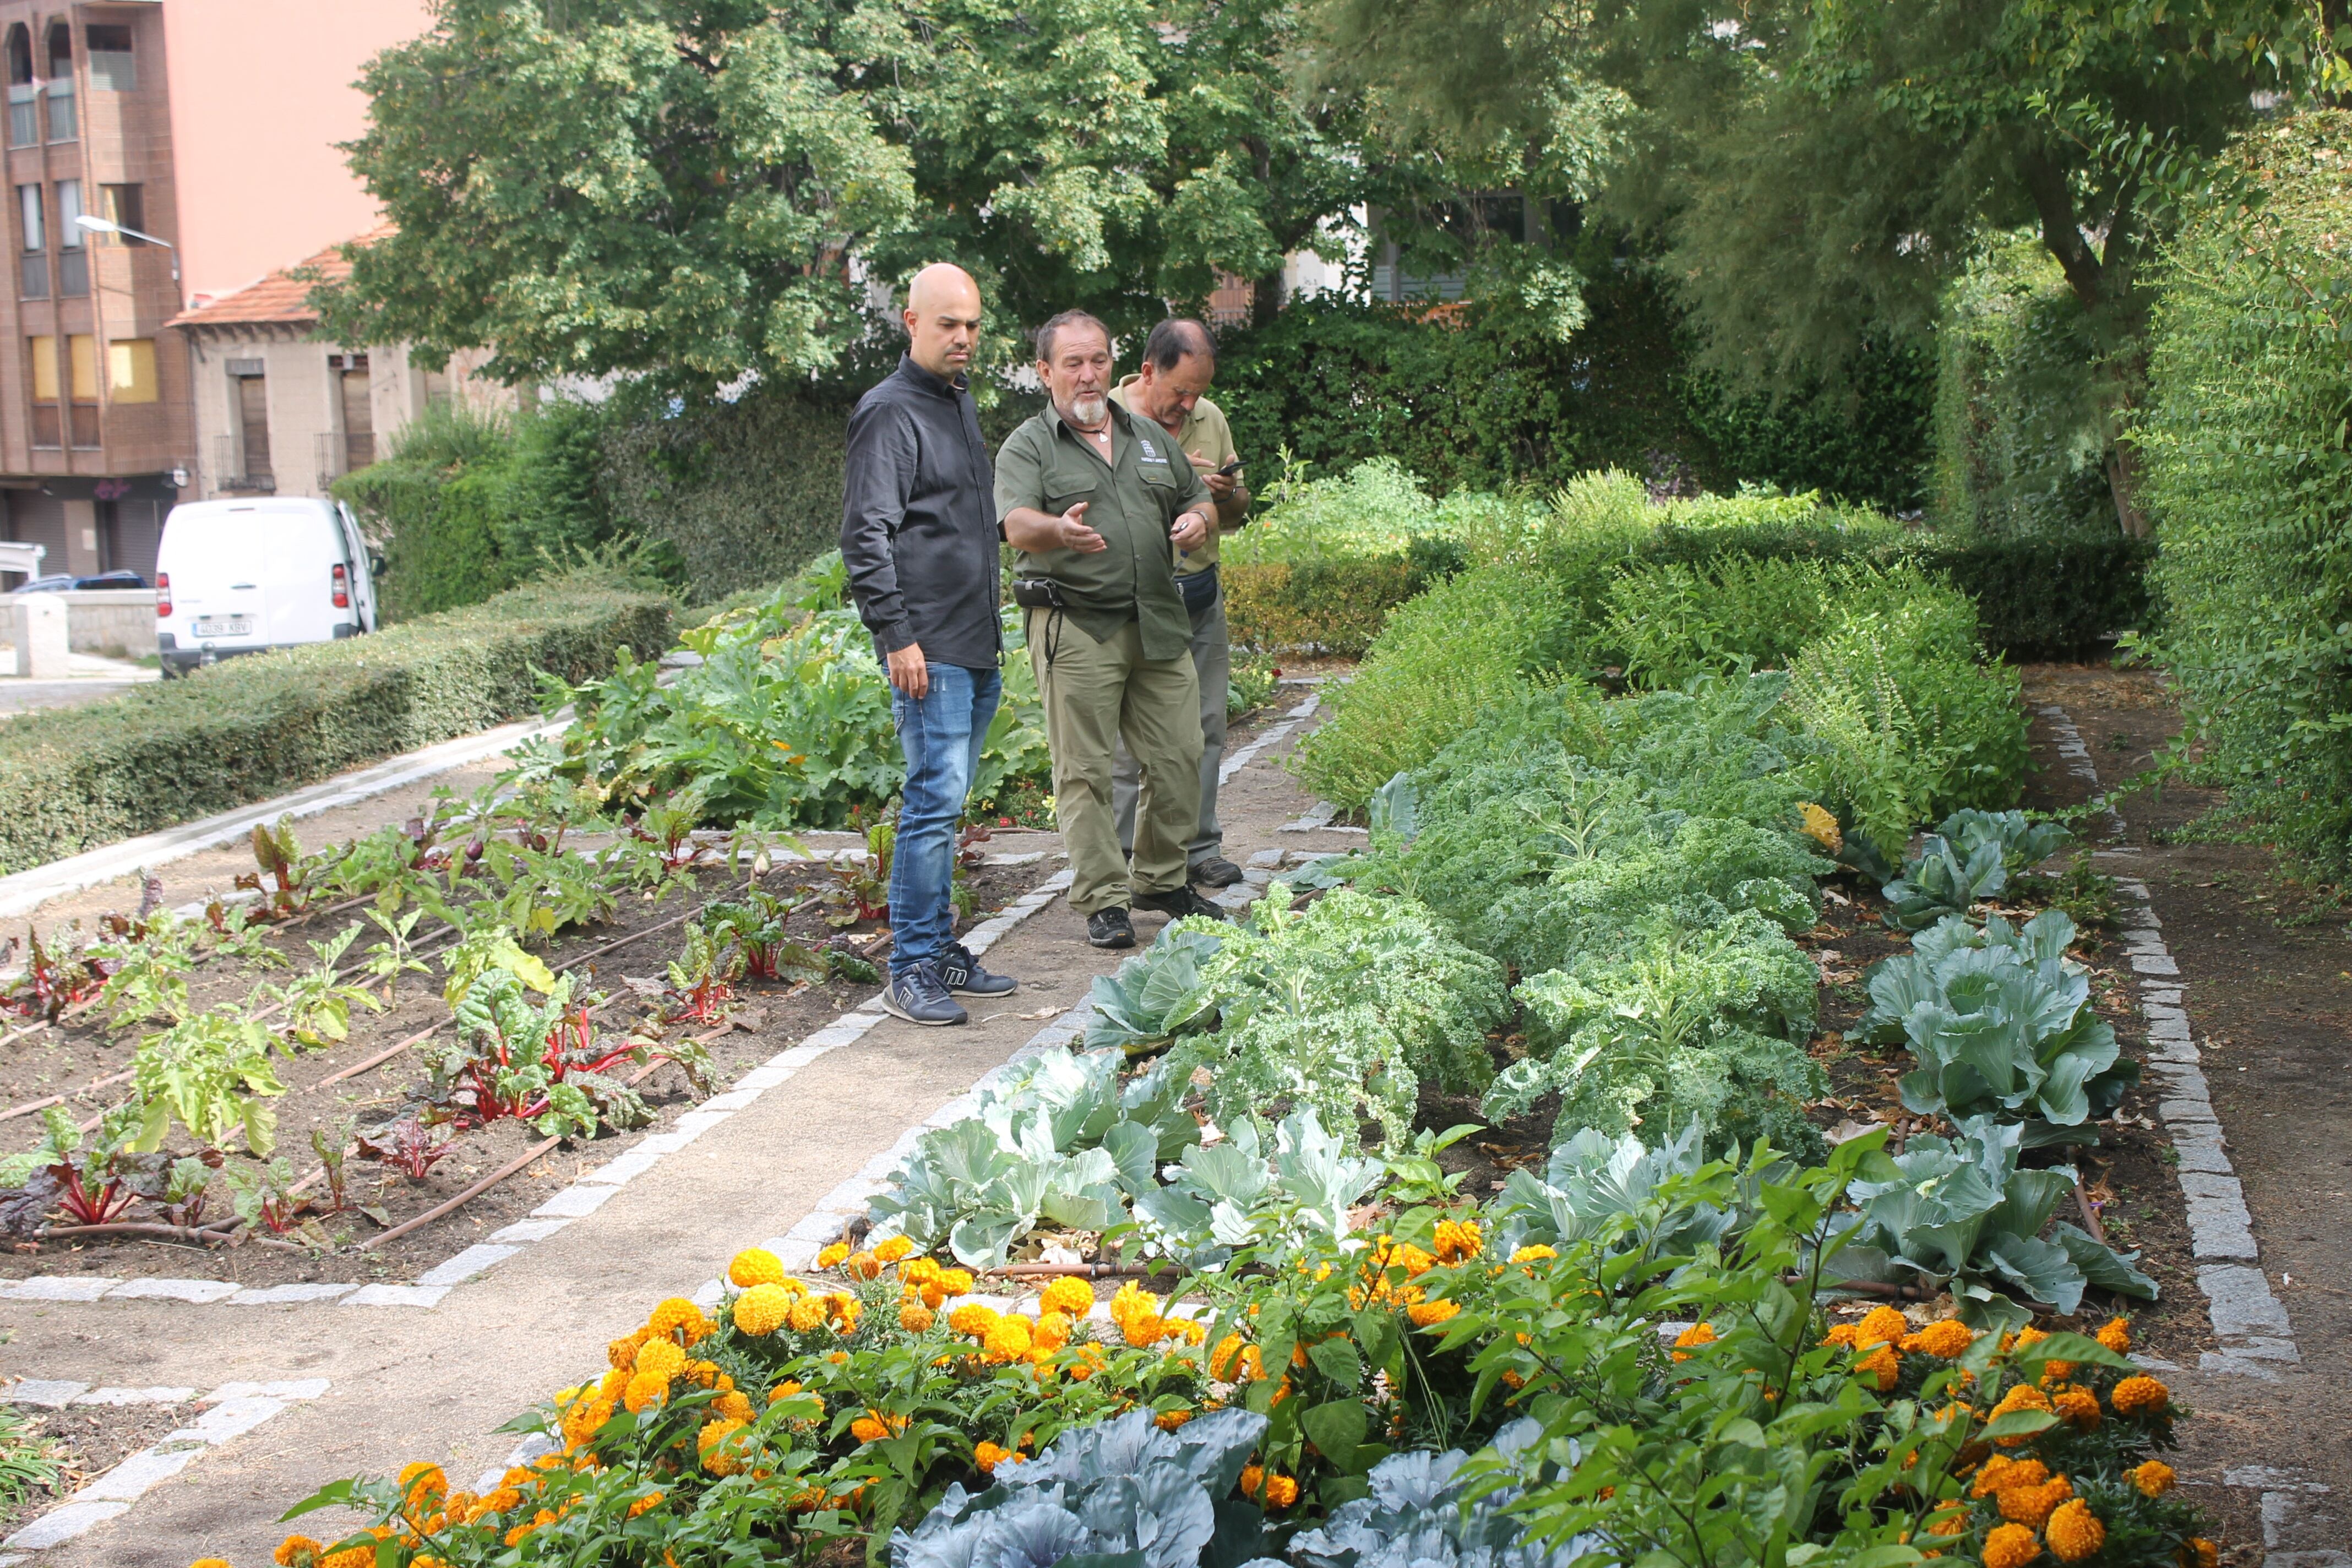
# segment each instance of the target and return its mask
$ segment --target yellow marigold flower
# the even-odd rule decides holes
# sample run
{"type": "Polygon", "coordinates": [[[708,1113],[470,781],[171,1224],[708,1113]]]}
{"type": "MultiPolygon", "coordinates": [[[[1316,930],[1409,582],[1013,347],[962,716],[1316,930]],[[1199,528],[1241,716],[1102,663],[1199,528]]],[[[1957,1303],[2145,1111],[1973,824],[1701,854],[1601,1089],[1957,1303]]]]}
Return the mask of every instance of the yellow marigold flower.
{"type": "MultiPolygon", "coordinates": [[[[2002,1415],[2020,1410],[2051,1411],[2052,1407],[2049,1398],[2040,1390],[2026,1384],[2012,1385],[1994,1408],[1989,1419],[1997,1421],[2002,1415]]],[[[2032,1434],[2021,1434],[1994,1439],[2001,1447],[2016,1447],[2032,1440],[2032,1434]]]]}
{"type": "Polygon", "coordinates": [[[936,1282],[941,1278],[943,1270],[936,1259],[929,1257],[910,1257],[899,1265],[899,1276],[902,1282],[918,1285],[928,1282],[936,1282]]]}
{"type": "Polygon", "coordinates": [[[669,1298],[657,1304],[648,1321],[648,1329],[653,1336],[666,1336],[682,1330],[691,1330],[702,1324],[703,1315],[699,1308],[690,1300],[681,1298],[669,1298]]]}
{"type": "Polygon", "coordinates": [[[1184,1409],[1176,1409],[1159,1413],[1154,1418],[1154,1424],[1160,1431],[1174,1432],[1193,1418],[1194,1412],[1184,1409]]]}
{"type": "Polygon", "coordinates": [[[1856,1348],[1858,1342],[1859,1323],[1840,1323],[1830,1327],[1822,1343],[1847,1348],[1856,1348]]]}
{"type": "Polygon", "coordinates": [[[2116,1384],[2108,1397],[2115,1411],[2126,1415],[2159,1415],[2168,1409],[2169,1399],[2168,1389],[2161,1381],[2141,1374],[2125,1378],[2116,1384]]]}
{"type": "Polygon", "coordinates": [[[2193,1568],[2218,1568],[2218,1546],[2214,1542],[2204,1538],[2192,1538],[2183,1544],[2184,1563],[2193,1563],[2193,1568]]]}
{"type": "Polygon", "coordinates": [[[634,1375],[625,1388],[622,1402],[625,1408],[632,1414],[639,1413],[667,1398],[670,1381],[669,1376],[662,1373],[647,1372],[634,1375]]]}
{"type": "Polygon", "coordinates": [[[849,1257],[851,1249],[845,1242],[835,1242],[821,1249],[815,1258],[815,1267],[821,1269],[831,1269],[841,1264],[849,1257]]]}
{"type": "Polygon", "coordinates": [[[631,1503],[627,1511],[627,1518],[635,1519],[660,1506],[665,1500],[665,1493],[656,1490],[635,1500],[631,1503]]]}
{"type": "Polygon", "coordinates": [[[776,1255],[765,1248],[751,1247],[739,1252],[729,1263],[728,1279],[740,1289],[748,1289],[758,1285],[780,1283],[784,1277],[783,1267],[776,1255]]]}
{"type": "Polygon", "coordinates": [[[1123,1338],[1130,1346],[1148,1347],[1156,1343],[1172,1331],[1168,1321],[1155,1313],[1142,1313],[1129,1316],[1120,1325],[1123,1338]]]}
{"type": "Polygon", "coordinates": [[[2074,1499],[2061,1505],[2050,1516],[2044,1530],[2050,1552],[2064,1563],[2078,1562],[2096,1554],[2103,1548],[2106,1534],[2103,1524],[2082,1499],[2074,1499]]]}
{"type": "Polygon", "coordinates": [[[2053,1410],[2061,1419],[2085,1431],[2095,1428],[2103,1417],[2096,1395],[2089,1389],[2075,1385],[2060,1390],[2052,1396],[2053,1410]]]}
{"type": "Polygon", "coordinates": [[[1854,1367],[1855,1373],[1871,1375],[1879,1393],[1890,1392],[1895,1387],[1899,1379],[1899,1358],[1893,1343],[1882,1340],[1864,1356],[1857,1361],[1854,1367]]]}
{"type": "Polygon", "coordinates": [[[397,1483],[411,1508],[420,1507],[420,1500],[438,1500],[448,1492],[447,1478],[439,1465],[418,1460],[408,1465],[399,1472],[397,1483]]]}
{"type": "Polygon", "coordinates": [[[1215,1348],[1210,1358],[1210,1369],[1213,1375],[1222,1380],[1235,1383],[1255,1381],[1264,1376],[1262,1359],[1257,1346],[1246,1344],[1238,1334],[1228,1334],[1215,1348]]]}
{"type": "Polygon", "coordinates": [[[797,1300],[774,1281],[755,1283],[733,1300],[730,1310],[732,1322],[738,1331],[754,1337],[766,1337],[785,1324],[797,1300]]]}
{"type": "Polygon", "coordinates": [[[1076,1347],[1065,1369],[1066,1374],[1076,1382],[1086,1382],[1107,1365],[1107,1356],[1101,1345],[1090,1342],[1076,1347]]]}
{"type": "Polygon", "coordinates": [[[918,1300],[902,1304],[898,1316],[899,1326],[906,1331],[918,1334],[929,1331],[934,1325],[936,1320],[934,1311],[918,1300]]]}
{"type": "Polygon", "coordinates": [[[895,1264],[909,1257],[914,1250],[913,1243],[904,1236],[893,1236],[885,1239],[873,1249],[875,1258],[883,1264],[895,1264]]]}
{"type": "Polygon", "coordinates": [[[1547,1245],[1538,1244],[1519,1247],[1511,1255],[1508,1261],[1513,1264],[1524,1264],[1557,1258],[1559,1255],[1556,1249],[1547,1245]]]}
{"type": "Polygon", "coordinates": [[[1041,1294],[1041,1305],[1045,1310],[1063,1313],[1074,1318],[1085,1316],[1096,1305],[1097,1296],[1093,1285],[1086,1279],[1073,1276],[1064,1276],[1050,1282],[1041,1294]]]}
{"type": "Polygon", "coordinates": [[[1972,1483],[1971,1496],[1978,1498],[1991,1496],[2011,1485],[2037,1485],[2048,1478],[2047,1465],[2038,1459],[2015,1460],[1996,1453],[1987,1458],[1972,1483]]]}
{"type": "Polygon", "coordinates": [[[224,1559],[214,1557],[207,1557],[196,1560],[190,1564],[190,1568],[233,1568],[233,1565],[224,1559]]]}
{"type": "Polygon", "coordinates": [[[754,1412],[748,1396],[739,1391],[730,1390],[713,1402],[712,1407],[724,1416],[741,1423],[753,1419],[754,1412]]]}
{"type": "Polygon", "coordinates": [[[729,1440],[731,1435],[742,1429],[744,1423],[739,1419],[724,1418],[705,1423],[697,1436],[698,1453],[703,1468],[713,1475],[727,1476],[738,1473],[743,1468],[740,1445],[730,1445],[729,1440]]]}
{"type": "Polygon", "coordinates": [[[1265,1479],[1265,1504],[1271,1509],[1286,1509],[1297,1501],[1300,1490],[1296,1479],[1281,1475],[1271,1475],[1265,1479]]]}
{"type": "Polygon", "coordinates": [[[650,1340],[638,1350],[634,1370],[640,1375],[653,1373],[667,1378],[683,1371],[687,1361],[684,1351],[673,1342],[664,1339],[650,1340]]]}
{"type": "Polygon", "coordinates": [[[1857,1325],[1854,1342],[1857,1348],[1865,1349],[1883,1342],[1898,1342],[1909,1332],[1908,1322],[1900,1311],[1891,1307],[1881,1306],[1873,1309],[1857,1325]]]}
{"type": "Polygon", "coordinates": [[[873,1253],[860,1251],[850,1255],[842,1264],[843,1270],[859,1280],[871,1280],[879,1277],[883,1265],[873,1253]]]}
{"type": "Polygon", "coordinates": [[[1068,1343],[1075,1331],[1076,1321],[1069,1313],[1061,1310],[1049,1310],[1041,1313],[1033,1332],[1033,1343],[1039,1350],[1056,1352],[1068,1343]]]}
{"type": "Polygon", "coordinates": [[[2005,1486],[1996,1496],[1997,1505],[2003,1518],[2009,1521],[2037,1529],[2043,1525],[2056,1508],[2074,1495],[2072,1485],[2067,1477],[2056,1476],[2038,1485],[2005,1486]]]}
{"type": "Polygon", "coordinates": [[[1436,1266],[1437,1260],[1433,1255],[1408,1243],[1399,1243],[1394,1247],[1391,1261],[1403,1268],[1408,1276],[1417,1276],[1436,1266]]]}
{"type": "Polygon", "coordinates": [[[949,1293],[943,1286],[936,1282],[923,1284],[919,1292],[919,1299],[924,1306],[935,1311],[943,1307],[949,1293]]]}
{"type": "Polygon", "coordinates": [[[1922,1353],[1939,1359],[1954,1359],[1965,1353],[1975,1342],[1976,1333],[1956,1319],[1945,1319],[1933,1323],[1901,1341],[1900,1347],[1904,1352],[1922,1353]]]}
{"type": "Polygon", "coordinates": [[[1928,1523],[1926,1532],[1931,1536],[1949,1537],[1963,1534],[1969,1525],[1966,1510],[1956,1508],[1939,1513],[1928,1523]]]}
{"type": "Polygon", "coordinates": [[[839,1331],[845,1333],[854,1331],[864,1306],[856,1297],[843,1293],[834,1293],[824,1298],[824,1303],[839,1331]]]}
{"type": "Polygon", "coordinates": [[[825,1320],[825,1311],[822,1300],[814,1297],[798,1297],[793,1299],[786,1310],[786,1321],[789,1328],[795,1332],[808,1332],[821,1327],[825,1320]]]}
{"type": "Polygon", "coordinates": [[[1691,1349],[1716,1342],[1718,1337],[1710,1325],[1705,1322],[1697,1322],[1681,1331],[1675,1341],[1675,1349],[1671,1359],[1679,1362],[1690,1359],[1687,1352],[1691,1349]]]}
{"type": "Polygon", "coordinates": [[[1798,805],[1801,833],[1812,839],[1825,851],[1834,858],[1843,848],[1842,830],[1835,816],[1818,804],[1807,802],[1798,805]]]}
{"type": "Polygon", "coordinates": [[[1134,1317],[1158,1315],[1160,1304],[1158,1298],[1129,1280],[1116,1292],[1108,1306],[1108,1311],[1113,1322],[1123,1327],[1134,1317]]]}
{"type": "Polygon", "coordinates": [[[449,1519],[462,1522],[470,1516],[471,1510],[478,1506],[479,1500],[472,1492],[461,1489],[450,1492],[445,1500],[445,1510],[449,1519]]]}
{"type": "Polygon", "coordinates": [[[949,1316],[950,1328],[958,1333],[975,1338],[984,1337],[989,1328],[994,1324],[999,1315],[993,1309],[978,1302],[968,1302],[957,1307],[949,1316]]]}
{"type": "Polygon", "coordinates": [[[971,1290],[974,1281],[972,1274],[967,1269],[960,1268],[950,1268],[942,1269],[939,1281],[950,1295],[960,1295],[968,1293],[971,1290]]]}
{"type": "Polygon", "coordinates": [[[2127,1479],[2142,1495],[2152,1500],[2161,1496],[2175,1484],[2176,1475],[2172,1468],[2161,1461],[2151,1459],[2127,1472],[2127,1479]]]}
{"type": "Polygon", "coordinates": [[[1024,1462],[1024,1457],[1014,1449],[1007,1448],[988,1441],[982,1441],[975,1446],[974,1459],[977,1466],[983,1473],[992,1474],[999,1464],[1024,1462]]]}
{"type": "Polygon", "coordinates": [[[1984,1568],[2023,1568],[2041,1554],[2041,1544],[2032,1531],[2018,1524],[2008,1523],[1995,1527],[1987,1538],[1982,1558],[1984,1568]]]}
{"type": "Polygon", "coordinates": [[[1017,1314],[1001,1316],[989,1325],[982,1342],[982,1352],[992,1362],[1009,1362],[1025,1356],[1033,1347],[1033,1331],[1028,1319],[1017,1314]]]}
{"type": "Polygon", "coordinates": [[[1262,1489],[1265,1472],[1261,1466],[1252,1464],[1245,1467],[1239,1477],[1239,1487],[1244,1496],[1256,1497],[1262,1489]]]}
{"type": "Polygon", "coordinates": [[[2132,1345],[2128,1321],[2120,1315],[2113,1318],[2097,1331],[2096,1338],[2104,1347],[2117,1354],[2129,1354],[2132,1345]]]}
{"type": "Polygon", "coordinates": [[[1415,1325],[1425,1328],[1444,1323],[1459,1313],[1459,1304],[1444,1299],[1416,1303],[1408,1309],[1408,1316],[1415,1325]]]}
{"type": "Polygon", "coordinates": [[[1484,1242],[1480,1229],[1475,1221],[1441,1220],[1436,1227],[1433,1242],[1437,1260],[1448,1264],[1454,1264],[1477,1257],[1484,1242]]]}
{"type": "Polygon", "coordinates": [[[852,1424],[850,1429],[851,1434],[860,1444],[879,1441],[890,1436],[889,1428],[881,1421],[869,1415],[856,1418],[852,1424]]]}
{"type": "Polygon", "coordinates": [[[640,1329],[628,1335],[608,1343],[608,1358],[612,1366],[617,1369],[628,1369],[632,1367],[638,1350],[650,1335],[646,1329],[640,1329]]]}
{"type": "Polygon", "coordinates": [[[630,1364],[624,1364],[608,1371],[597,1385],[598,1394],[603,1396],[616,1398],[625,1387],[635,1368],[630,1364]]]}
{"type": "Polygon", "coordinates": [[[376,1559],[376,1548],[371,1544],[352,1547],[327,1554],[321,1560],[320,1568],[373,1568],[376,1559]]]}

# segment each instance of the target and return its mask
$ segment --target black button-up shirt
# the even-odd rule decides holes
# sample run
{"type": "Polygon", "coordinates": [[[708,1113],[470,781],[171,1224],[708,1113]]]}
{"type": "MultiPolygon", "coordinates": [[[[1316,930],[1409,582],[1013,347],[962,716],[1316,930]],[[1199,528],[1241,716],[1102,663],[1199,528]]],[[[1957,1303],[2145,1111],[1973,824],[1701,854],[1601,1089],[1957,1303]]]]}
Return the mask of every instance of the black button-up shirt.
{"type": "Polygon", "coordinates": [[[928,662],[991,669],[1000,662],[998,528],[992,507],[992,470],[971,395],[962,378],[942,379],[903,356],[898,369],[861,398],[848,423],[842,548],[853,597],[880,656],[919,643],[928,662]]]}

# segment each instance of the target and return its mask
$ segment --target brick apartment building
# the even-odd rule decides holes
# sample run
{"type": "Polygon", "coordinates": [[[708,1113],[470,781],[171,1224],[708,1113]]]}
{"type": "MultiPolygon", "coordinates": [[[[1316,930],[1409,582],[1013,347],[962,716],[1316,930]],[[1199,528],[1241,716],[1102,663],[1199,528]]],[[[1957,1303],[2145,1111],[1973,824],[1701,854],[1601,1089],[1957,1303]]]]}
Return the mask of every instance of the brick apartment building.
{"type": "Polygon", "coordinates": [[[45,544],[45,572],[152,571],[163,515],[177,499],[194,499],[218,454],[201,451],[194,414],[201,395],[267,399],[267,383],[245,389],[235,359],[201,366],[220,386],[197,387],[198,363],[172,321],[265,280],[274,269],[372,227],[375,208],[334,147],[363,129],[365,100],[352,85],[364,60],[427,25],[425,0],[0,0],[0,59],[6,70],[6,226],[12,265],[0,294],[0,537],[45,544]],[[90,230],[75,221],[85,215],[154,236],[160,245],[90,230]]]}

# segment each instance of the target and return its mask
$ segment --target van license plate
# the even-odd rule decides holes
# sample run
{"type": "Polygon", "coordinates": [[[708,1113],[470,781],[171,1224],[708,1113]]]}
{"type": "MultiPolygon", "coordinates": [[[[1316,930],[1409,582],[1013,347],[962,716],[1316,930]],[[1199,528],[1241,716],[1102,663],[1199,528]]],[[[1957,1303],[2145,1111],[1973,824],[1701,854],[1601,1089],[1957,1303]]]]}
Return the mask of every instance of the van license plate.
{"type": "Polygon", "coordinates": [[[248,616],[238,615],[235,616],[195,619],[192,632],[196,637],[239,637],[250,635],[252,628],[252,618],[248,616]]]}

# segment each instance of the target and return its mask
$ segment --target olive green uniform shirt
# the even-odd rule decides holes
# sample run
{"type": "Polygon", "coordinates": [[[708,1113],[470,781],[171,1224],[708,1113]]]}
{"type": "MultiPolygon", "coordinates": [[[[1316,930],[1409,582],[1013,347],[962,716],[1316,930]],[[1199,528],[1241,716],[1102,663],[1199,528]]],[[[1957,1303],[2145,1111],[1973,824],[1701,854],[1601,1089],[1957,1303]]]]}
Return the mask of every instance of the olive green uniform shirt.
{"type": "Polygon", "coordinates": [[[1214,504],[1203,481],[1160,426],[1111,404],[1114,461],[1107,466],[1094,445],[1049,406],[1017,428],[1002,447],[995,467],[994,495],[1000,526],[1014,508],[1028,507],[1058,516],[1080,500],[1090,503],[1083,521],[1104,538],[1106,550],[1083,553],[1062,547],[1017,554],[1015,576],[1053,578],[1068,599],[1067,619],[1101,643],[1131,619],[1139,625],[1144,658],[1154,661],[1190,657],[1192,623],[1174,581],[1170,530],[1181,513],[1195,510],[1214,525],[1214,504]]]}
{"type": "MultiPolygon", "coordinates": [[[[1216,404],[1205,396],[1197,399],[1174,438],[1181,457],[1189,464],[1191,454],[1197,453],[1208,461],[1212,469],[1222,468],[1237,456],[1228,422],[1216,404]]],[[[1208,538],[1192,552],[1178,552],[1174,569],[1179,575],[1190,575],[1217,564],[1221,533],[1237,531],[1246,522],[1246,508],[1230,523],[1224,523],[1213,507],[1208,538]]],[[[1166,429],[1134,408],[1129,397],[1141,380],[1139,374],[1124,377],[1110,395],[1113,401],[1135,413],[1139,423],[1146,429],[1166,429]]]]}

